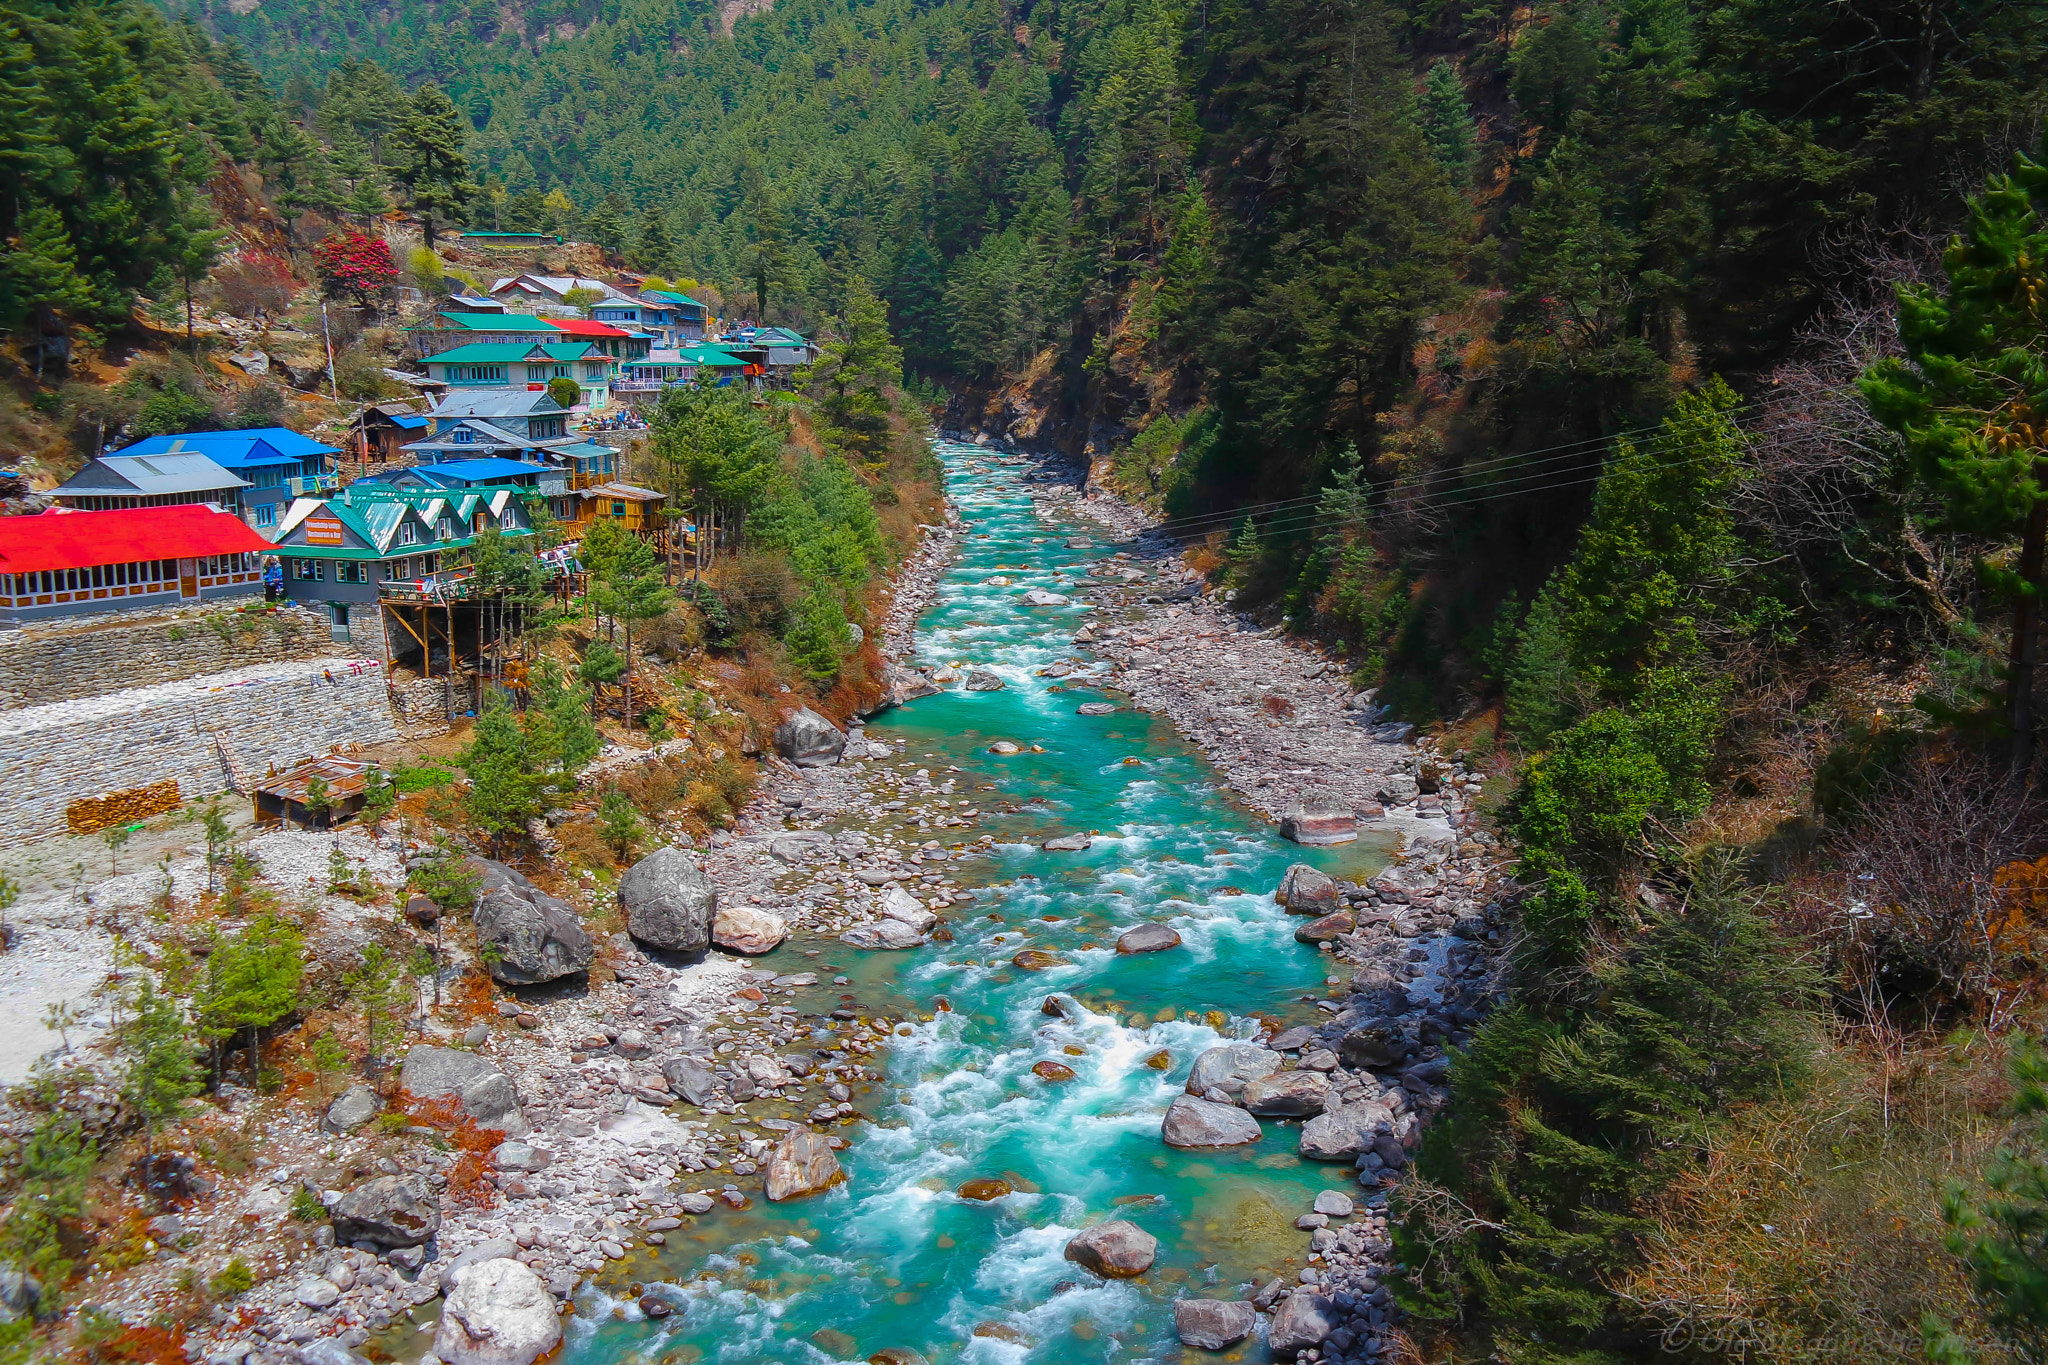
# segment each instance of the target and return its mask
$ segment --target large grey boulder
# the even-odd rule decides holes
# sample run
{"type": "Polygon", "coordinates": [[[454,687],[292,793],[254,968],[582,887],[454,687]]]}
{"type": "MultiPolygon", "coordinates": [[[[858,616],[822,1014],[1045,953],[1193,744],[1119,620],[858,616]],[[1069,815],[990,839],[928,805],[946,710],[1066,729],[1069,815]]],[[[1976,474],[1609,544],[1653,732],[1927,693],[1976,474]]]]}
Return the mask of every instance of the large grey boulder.
{"type": "Polygon", "coordinates": [[[1337,1049],[1340,1060],[1348,1068],[1356,1070],[1384,1070],[1395,1066],[1413,1051],[1414,1043],[1400,1023],[1394,1020],[1379,1020],[1345,1034],[1337,1049]]]}
{"type": "Polygon", "coordinates": [[[1126,1220],[1112,1220],[1083,1231],[1070,1240],[1063,1253],[1066,1260],[1076,1263],[1106,1278],[1131,1278],[1144,1273],[1156,1259],[1158,1239],[1126,1220]]]}
{"type": "Polygon", "coordinates": [[[937,916],[925,905],[900,887],[891,887],[884,894],[880,902],[882,915],[905,924],[920,934],[929,934],[937,923],[937,916]]]}
{"type": "Polygon", "coordinates": [[[1391,1132],[1394,1115],[1386,1105],[1374,1102],[1328,1108],[1302,1125],[1298,1148],[1299,1154],[1305,1158],[1321,1160],[1352,1160],[1371,1147],[1374,1137],[1382,1131],[1391,1132]]]}
{"type": "Polygon", "coordinates": [[[438,1281],[443,1295],[452,1295],[459,1288],[462,1272],[481,1262],[503,1258],[517,1258],[520,1249],[516,1241],[506,1236],[486,1240],[457,1255],[442,1268],[438,1281]]]}
{"type": "Polygon", "coordinates": [[[501,1131],[508,1138],[524,1137],[532,1128],[522,1113],[512,1081],[500,1068],[473,1053],[423,1044],[408,1050],[401,1072],[401,1085],[406,1091],[421,1098],[452,1097],[458,1099],[463,1110],[479,1127],[501,1131]]]}
{"type": "Polygon", "coordinates": [[[1333,1301],[1306,1288],[1298,1289],[1278,1306],[1269,1325],[1268,1344],[1274,1354],[1283,1358],[1292,1357],[1307,1349],[1321,1345],[1336,1327],[1337,1309],[1333,1301]]]}
{"type": "Polygon", "coordinates": [[[386,1249],[421,1245],[434,1235],[441,1223],[440,1207],[416,1175],[374,1177],[344,1194],[331,1210],[337,1242],[369,1241],[386,1249]]]}
{"type": "Polygon", "coordinates": [[[618,898],[627,917],[628,931],[635,939],[658,949],[679,952],[699,952],[708,946],[717,909],[717,893],[710,879],[681,848],[671,845],[657,850],[638,861],[619,882],[618,898]]]}
{"type": "Polygon", "coordinates": [[[845,1176],[827,1138],[807,1128],[786,1130],[769,1155],[765,1170],[766,1197],[773,1203],[823,1191],[844,1180],[845,1176]]]}
{"type": "Polygon", "coordinates": [[[35,1313],[40,1302],[43,1287],[37,1279],[13,1264],[0,1263],[0,1323],[12,1322],[18,1316],[35,1313]]]}
{"type": "Polygon", "coordinates": [[[1242,1092],[1248,1082],[1269,1076],[1279,1069],[1282,1059],[1281,1055],[1255,1043],[1234,1042],[1207,1049],[1196,1058],[1185,1087],[1187,1094],[1201,1096],[1216,1088],[1233,1097],[1242,1092]]]}
{"type": "Polygon", "coordinates": [[[1251,1302],[1196,1299],[1179,1299],[1174,1304],[1175,1329],[1183,1345],[1206,1351],[1223,1351],[1249,1337],[1256,1325],[1256,1314],[1251,1302]]]}
{"type": "Polygon", "coordinates": [[[1315,868],[1297,863],[1288,868],[1276,893],[1276,900],[1291,913],[1319,917],[1338,912],[1342,904],[1338,887],[1332,879],[1315,868]]]}
{"type": "Polygon", "coordinates": [[[1207,1148],[1245,1145],[1260,1140],[1261,1132],[1257,1119],[1233,1105],[1212,1102],[1183,1095],[1175,1099],[1169,1107],[1162,1124],[1162,1138],[1170,1146],[1178,1148],[1207,1148]]]}
{"type": "Polygon", "coordinates": [[[987,670],[975,669],[968,672],[964,686],[965,690],[972,692],[991,692],[1005,689],[1006,685],[999,676],[987,670]]]}
{"type": "Polygon", "coordinates": [[[1329,1084],[1325,1074],[1312,1070],[1294,1070],[1247,1082],[1243,1089],[1240,1101],[1249,1113],[1268,1117],[1301,1117],[1319,1114],[1325,1109],[1329,1084]]]}
{"type": "Polygon", "coordinates": [[[513,985],[537,984],[587,970],[594,959],[594,946],[573,906],[541,890],[521,873],[494,861],[471,856],[467,864],[484,879],[473,917],[480,954],[494,979],[513,985]]]}
{"type": "Polygon", "coordinates": [[[777,753],[800,767],[809,768],[828,766],[838,761],[846,746],[846,737],[830,720],[807,708],[799,708],[781,721],[775,728],[773,739],[777,753]]]}
{"type": "Polygon", "coordinates": [[[714,1103],[718,1084],[717,1078],[710,1070],[691,1057],[673,1057],[662,1063],[662,1074],[676,1093],[701,1108],[714,1103]]]}
{"type": "Polygon", "coordinates": [[[898,950],[919,947],[926,941],[924,936],[911,925],[901,920],[886,916],[872,924],[856,926],[841,933],[839,939],[848,945],[865,950],[898,950]]]}
{"type": "Polygon", "coordinates": [[[383,1109],[382,1100],[372,1088],[364,1085],[353,1086],[330,1105],[324,1117],[326,1126],[332,1131],[339,1133],[349,1133],[369,1122],[383,1109]]]}
{"type": "Polygon", "coordinates": [[[538,1274],[522,1263],[507,1257],[480,1261],[461,1270],[454,1292],[446,1300],[434,1340],[433,1351],[445,1365],[527,1365],[559,1346],[562,1334],[556,1303],[538,1274]]]}

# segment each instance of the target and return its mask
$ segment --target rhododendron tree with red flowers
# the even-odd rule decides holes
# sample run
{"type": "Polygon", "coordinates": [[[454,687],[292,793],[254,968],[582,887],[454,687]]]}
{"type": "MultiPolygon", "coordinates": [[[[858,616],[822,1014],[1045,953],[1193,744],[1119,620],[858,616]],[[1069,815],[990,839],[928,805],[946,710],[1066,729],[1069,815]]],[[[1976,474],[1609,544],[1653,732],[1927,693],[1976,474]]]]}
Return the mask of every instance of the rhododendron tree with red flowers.
{"type": "Polygon", "coordinates": [[[343,228],[330,234],[314,247],[315,265],[326,295],[349,298],[360,306],[370,306],[373,297],[395,280],[399,272],[387,243],[380,237],[374,237],[354,228],[343,228]]]}

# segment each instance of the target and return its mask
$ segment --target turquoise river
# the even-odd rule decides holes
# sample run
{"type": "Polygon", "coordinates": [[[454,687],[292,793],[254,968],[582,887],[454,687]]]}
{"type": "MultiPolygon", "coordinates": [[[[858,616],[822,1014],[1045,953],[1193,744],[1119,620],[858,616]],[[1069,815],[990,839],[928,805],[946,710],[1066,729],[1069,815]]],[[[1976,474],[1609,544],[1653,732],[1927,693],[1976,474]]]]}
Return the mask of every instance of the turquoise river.
{"type": "MultiPolygon", "coordinates": [[[[875,718],[868,735],[902,750],[890,761],[952,779],[982,807],[1021,807],[979,824],[998,839],[992,854],[949,864],[976,897],[948,912],[955,940],[906,953],[858,953],[837,944],[808,962],[787,945],[764,965],[845,974],[861,1008],[903,1020],[864,1111],[871,1121],[844,1127],[846,1184],[805,1202],[712,1213],[629,1278],[673,1286],[674,1315],[643,1320],[622,1283],[583,1297],[569,1326],[566,1365],[859,1362],[888,1347],[918,1351],[934,1365],[1179,1360],[1170,1302],[1183,1294],[1226,1298],[1304,1264],[1306,1236],[1291,1225],[1321,1188],[1349,1188],[1349,1170],[1300,1161],[1294,1125],[1268,1121],[1260,1144],[1221,1152],[1177,1152],[1160,1141],[1160,1119],[1200,1050],[1271,1024],[1314,1020],[1329,958],[1299,943],[1270,893],[1290,861],[1307,860],[1338,876],[1365,876],[1385,861],[1378,845],[1301,850],[1238,801],[1166,720],[1129,710],[1082,718],[1077,703],[1118,697],[1038,675],[1076,650],[1071,635],[1091,614],[1086,604],[1028,608],[1019,595],[1031,586],[1081,593],[1075,580],[1120,545],[1099,526],[1035,509],[1025,460],[942,442],[950,490],[965,524],[958,555],[917,627],[918,658],[990,668],[1006,680],[1005,691],[934,695],[875,718]],[[1075,1231],[1111,1216],[1129,1217],[1161,1240],[1159,1264],[1138,1281],[1100,1283],[1061,1256],[1075,1231]],[[1163,953],[1118,957],[1115,933],[1148,919],[1171,923],[1185,945],[1163,953]],[[1078,829],[1097,834],[1088,853],[1045,854],[1037,842],[1078,829]],[[994,1177],[1015,1192],[983,1203],[955,1193],[966,1180],[994,1177]],[[1026,973],[1009,962],[1025,946],[1057,953],[1066,964],[1026,973]],[[1069,993],[1086,1007],[1072,1021],[1041,1011],[1048,994],[1069,993]],[[1044,1059],[1071,1066],[1074,1080],[1048,1083],[1031,1072],[1044,1059]],[[1011,758],[988,751],[999,738],[1028,746],[1011,758]]],[[[1212,1359],[1264,1360],[1257,1339],[1212,1359]]]]}

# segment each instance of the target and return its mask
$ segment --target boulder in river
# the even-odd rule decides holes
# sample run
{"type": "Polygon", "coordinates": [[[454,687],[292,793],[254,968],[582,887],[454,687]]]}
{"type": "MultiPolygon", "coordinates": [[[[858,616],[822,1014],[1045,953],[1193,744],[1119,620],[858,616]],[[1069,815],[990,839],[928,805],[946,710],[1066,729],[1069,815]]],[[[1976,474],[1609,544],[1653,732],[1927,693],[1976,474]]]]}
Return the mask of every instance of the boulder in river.
{"type": "Polygon", "coordinates": [[[1180,946],[1182,942],[1181,936],[1170,926],[1159,923],[1146,923],[1126,931],[1118,938],[1116,951],[1120,954],[1136,954],[1156,952],[1180,946]]]}
{"type": "Polygon", "coordinates": [[[1251,1302],[1184,1298],[1174,1301],[1175,1330],[1183,1345],[1206,1351],[1223,1351],[1249,1337],[1256,1324],[1256,1314],[1251,1302]]]}
{"type": "Polygon", "coordinates": [[[654,948],[678,952],[700,952],[708,946],[718,898],[713,883],[683,849],[672,845],[655,850],[637,862],[618,883],[618,898],[627,918],[627,930],[634,938],[654,948]]]}
{"type": "Polygon", "coordinates": [[[972,692],[991,692],[1005,689],[1006,685],[999,676],[987,670],[975,669],[966,674],[965,690],[972,692]]]}
{"type": "Polygon", "coordinates": [[[773,735],[776,752],[799,767],[808,768],[828,766],[838,761],[846,746],[846,737],[830,720],[807,708],[798,708],[778,723],[773,735]]]}
{"type": "Polygon", "coordinates": [[[1012,960],[1013,964],[1021,970],[1033,972],[1045,970],[1061,965],[1065,965],[1066,960],[1055,953],[1036,949],[1026,949],[1017,953],[1012,960]]]}
{"type": "Polygon", "coordinates": [[[1282,1059],[1279,1054],[1255,1043],[1234,1042],[1210,1048],[1200,1054],[1193,1065],[1186,1086],[1187,1094],[1200,1095],[1214,1087],[1233,1097],[1241,1092],[1249,1081],[1269,1076],[1279,1069],[1282,1059]]]}
{"type": "Polygon", "coordinates": [[[1357,818],[1350,801],[1333,791],[1319,790],[1303,793],[1282,815],[1279,829],[1282,837],[1303,845],[1320,846],[1351,842],[1357,838],[1357,818]]]}
{"type": "Polygon", "coordinates": [[[1320,1346],[1336,1327],[1338,1310],[1334,1302],[1304,1286],[1296,1290],[1278,1306],[1272,1317],[1268,1333],[1268,1344],[1274,1354],[1283,1358],[1291,1358],[1310,1348],[1320,1346]]]}
{"type": "Polygon", "coordinates": [[[786,1131],[770,1153],[766,1165],[766,1196],[772,1202],[779,1202],[825,1190],[846,1179],[828,1139],[805,1127],[786,1131]]]}
{"type": "Polygon", "coordinates": [[[531,1129],[520,1108],[515,1087],[509,1076],[494,1064],[474,1053],[422,1044],[408,1050],[401,1071],[401,1087],[409,1093],[422,1099],[451,1098],[458,1100],[464,1113],[481,1128],[497,1130],[509,1138],[524,1137],[531,1129]]]}
{"type": "Polygon", "coordinates": [[[548,1288],[535,1271],[509,1256],[473,1263],[461,1270],[454,1292],[446,1299],[434,1340],[433,1353],[447,1365],[527,1365],[557,1348],[562,1338],[559,1314],[548,1288]]]}
{"type": "Polygon", "coordinates": [[[1040,847],[1044,851],[1052,852],[1087,851],[1092,845],[1092,835],[1083,832],[1059,836],[1042,842],[1040,847]]]}
{"type": "Polygon", "coordinates": [[[1398,1020],[1384,1019],[1371,1022],[1346,1034],[1337,1048],[1339,1059],[1348,1068],[1355,1070],[1382,1070],[1395,1066],[1413,1051],[1414,1043],[1398,1020]]]}
{"type": "Polygon", "coordinates": [[[433,1236],[442,1222],[439,1206],[417,1175],[373,1177],[343,1194],[331,1211],[337,1241],[343,1243],[365,1240],[385,1248],[419,1246],[433,1236]]]}
{"type": "Polygon", "coordinates": [[[1101,716],[1115,713],[1118,708],[1111,702],[1084,702],[1077,707],[1077,714],[1084,716],[1101,716]]]}
{"type": "Polygon", "coordinates": [[[1073,1080],[1076,1074],[1071,1067],[1053,1060],[1041,1060],[1033,1065],[1032,1070],[1033,1074],[1048,1082],[1063,1082],[1073,1080]]]}
{"type": "Polygon", "coordinates": [[[662,1074],[674,1092],[700,1108],[714,1103],[718,1084],[716,1076],[698,1061],[689,1057],[671,1057],[662,1064],[662,1074]]]}
{"type": "Polygon", "coordinates": [[[884,916],[907,925],[920,934],[928,934],[937,925],[937,916],[925,905],[900,887],[891,887],[882,897],[880,907],[884,916]]]}
{"type": "Polygon", "coordinates": [[[1373,1145],[1374,1138],[1382,1131],[1391,1132],[1394,1115],[1386,1105],[1374,1102],[1325,1108],[1322,1114],[1309,1120],[1302,1126],[1298,1149],[1302,1157],[1319,1160],[1352,1160],[1373,1145]]]}
{"type": "Polygon", "coordinates": [[[594,957],[594,946],[574,907],[545,892],[516,870],[491,860],[471,856],[466,862],[482,879],[478,900],[472,916],[479,947],[493,979],[512,985],[539,984],[589,969],[594,957]]]}
{"type": "Polygon", "coordinates": [[[1341,910],[1341,895],[1335,882],[1320,871],[1305,864],[1297,863],[1288,868],[1275,894],[1276,900],[1292,914],[1311,916],[1325,916],[1341,910]]]}
{"type": "Polygon", "coordinates": [[[918,947],[925,943],[925,936],[903,921],[885,916],[871,924],[854,926],[841,933],[839,939],[850,946],[865,950],[900,950],[918,947]]]}
{"type": "Polygon", "coordinates": [[[1162,1139],[1170,1146],[1178,1148],[1207,1148],[1245,1145],[1259,1140],[1261,1132],[1257,1119],[1233,1105],[1216,1103],[1183,1095],[1176,1098],[1169,1107],[1162,1124],[1162,1139]]]}
{"type": "Polygon", "coordinates": [[[1107,1278],[1131,1278],[1143,1274],[1155,1262],[1158,1244],[1156,1238],[1133,1223],[1120,1219],[1106,1222],[1085,1230],[1070,1240],[1064,1251],[1064,1258],[1107,1278]]]}
{"type": "Polygon", "coordinates": [[[747,906],[722,906],[717,910],[712,927],[712,941],[722,950],[748,955],[758,955],[768,953],[781,944],[788,935],[787,924],[782,918],[764,910],[747,906]]]}
{"type": "Polygon", "coordinates": [[[1319,917],[1298,927],[1294,934],[1296,941],[1308,944],[1331,942],[1354,931],[1356,926],[1353,916],[1342,911],[1319,917]]]}
{"type": "Polygon", "coordinates": [[[1064,595],[1044,589],[1032,588],[1023,593],[1023,600],[1030,606],[1052,606],[1067,605],[1071,599],[1064,595]]]}
{"type": "Polygon", "coordinates": [[[1329,1087],[1327,1077],[1322,1073],[1310,1070],[1295,1070],[1278,1073],[1248,1082],[1242,1090],[1240,1100],[1247,1112],[1264,1117],[1301,1117],[1319,1114],[1325,1107],[1329,1087]]]}

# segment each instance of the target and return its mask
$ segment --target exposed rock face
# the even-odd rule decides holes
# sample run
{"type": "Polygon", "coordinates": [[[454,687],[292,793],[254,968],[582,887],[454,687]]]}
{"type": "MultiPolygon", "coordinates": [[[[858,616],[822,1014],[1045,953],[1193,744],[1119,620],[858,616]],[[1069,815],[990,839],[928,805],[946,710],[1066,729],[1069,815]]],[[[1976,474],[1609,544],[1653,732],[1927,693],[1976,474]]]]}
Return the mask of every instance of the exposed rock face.
{"type": "Polygon", "coordinates": [[[1294,1070],[1247,1082],[1242,1090],[1241,1101],[1247,1111],[1256,1115],[1272,1117],[1296,1117],[1317,1115],[1325,1108],[1328,1090],[1328,1078],[1322,1073],[1310,1070],[1294,1070]]]}
{"type": "Polygon", "coordinates": [[[466,861],[484,880],[473,917],[479,945],[494,979],[513,985],[537,984],[589,969],[595,949],[573,906],[540,890],[520,872],[490,860],[473,857],[466,861]]]}
{"type": "Polygon", "coordinates": [[[1130,1278],[1143,1274],[1155,1261],[1158,1244],[1156,1238],[1127,1220],[1112,1220],[1081,1232],[1067,1243],[1063,1257],[1107,1278],[1130,1278]]]}
{"type": "Polygon", "coordinates": [[[421,1098],[456,1097],[469,1117],[480,1127],[502,1131],[508,1139],[525,1136],[531,1129],[519,1106],[516,1090],[507,1074],[480,1056],[459,1050],[423,1045],[408,1050],[401,1074],[402,1088],[421,1098]]]}
{"type": "Polygon", "coordinates": [[[1213,1102],[1184,1095],[1175,1099],[1169,1107],[1162,1125],[1162,1138],[1168,1145],[1179,1148],[1202,1148],[1236,1146],[1258,1141],[1261,1135],[1257,1119],[1233,1105],[1213,1102]]]}
{"type": "Polygon", "coordinates": [[[1357,836],[1357,819],[1351,803],[1339,794],[1328,791],[1303,792],[1297,802],[1283,813],[1280,825],[1282,837],[1304,845],[1331,845],[1354,841],[1357,836]]]}
{"type": "Polygon", "coordinates": [[[1335,882],[1324,874],[1305,864],[1294,864],[1288,868],[1276,893],[1276,900],[1291,913],[1318,917],[1333,914],[1341,909],[1341,897],[1335,882]]]}
{"type": "Polygon", "coordinates": [[[1223,1301],[1200,1299],[1180,1299],[1174,1303],[1175,1325],[1179,1339],[1184,1345],[1207,1351],[1222,1351],[1246,1339],[1256,1326],[1256,1313],[1251,1303],[1244,1301],[1223,1301]]]}
{"type": "Polygon", "coordinates": [[[657,850],[638,861],[619,882],[618,897],[627,917],[629,933],[636,939],[655,948],[677,952],[701,952],[710,942],[712,923],[717,910],[717,893],[711,880],[682,849],[672,845],[657,850]]]}
{"type": "Polygon", "coordinates": [[[826,1137],[807,1129],[793,1129],[784,1133],[769,1156],[766,1168],[766,1195],[772,1203],[823,1191],[846,1178],[826,1137]]]}
{"type": "Polygon", "coordinates": [[[374,1090],[367,1086],[359,1085],[350,1088],[330,1105],[325,1115],[325,1124],[332,1131],[342,1133],[352,1132],[367,1123],[382,1110],[382,1102],[374,1090]]]}
{"type": "Polygon", "coordinates": [[[1319,1346],[1335,1328],[1337,1310],[1333,1301],[1304,1287],[1297,1290],[1281,1303],[1274,1313],[1269,1327],[1268,1342],[1273,1352],[1284,1358],[1292,1357],[1309,1348],[1319,1346]]]}
{"type": "Polygon", "coordinates": [[[1352,1160],[1371,1146],[1375,1135],[1383,1130],[1391,1131],[1394,1116],[1387,1106],[1374,1102],[1326,1109],[1322,1114],[1307,1121],[1302,1127],[1298,1150],[1302,1157],[1321,1160],[1352,1160]]]}
{"type": "Polygon", "coordinates": [[[441,1220],[439,1207],[416,1176],[378,1176],[345,1193],[333,1208],[333,1220],[337,1242],[365,1240],[389,1249],[424,1244],[439,1228],[441,1220]]]}
{"type": "Polygon", "coordinates": [[[1136,954],[1162,951],[1179,946],[1182,942],[1181,936],[1167,924],[1150,923],[1135,927],[1122,934],[1117,941],[1117,952],[1121,954],[1136,954]]]}
{"type": "Polygon", "coordinates": [[[1185,1086],[1190,1095],[1203,1095],[1213,1088],[1232,1096],[1239,1094],[1248,1082],[1271,1075],[1279,1069],[1282,1059],[1278,1053],[1253,1043],[1235,1042],[1207,1049],[1197,1057],[1185,1086]]]}
{"type": "Polygon", "coordinates": [[[856,926],[840,934],[840,940],[854,947],[869,950],[897,950],[919,947],[925,942],[924,936],[908,924],[896,919],[885,917],[873,924],[856,926]]]}
{"type": "Polygon", "coordinates": [[[712,940],[718,947],[727,951],[749,955],[765,954],[780,945],[788,935],[787,924],[782,918],[766,911],[746,906],[726,906],[718,909],[712,925],[712,940]]]}
{"type": "Polygon", "coordinates": [[[776,752],[800,767],[808,768],[828,766],[838,761],[846,746],[846,737],[831,721],[807,708],[800,708],[778,723],[773,736],[776,752]]]}
{"type": "Polygon", "coordinates": [[[434,1354],[447,1365],[528,1365],[560,1344],[562,1333],[555,1303],[538,1274],[525,1265],[508,1257],[476,1262],[461,1271],[456,1289],[447,1299],[433,1344],[434,1354]]]}

